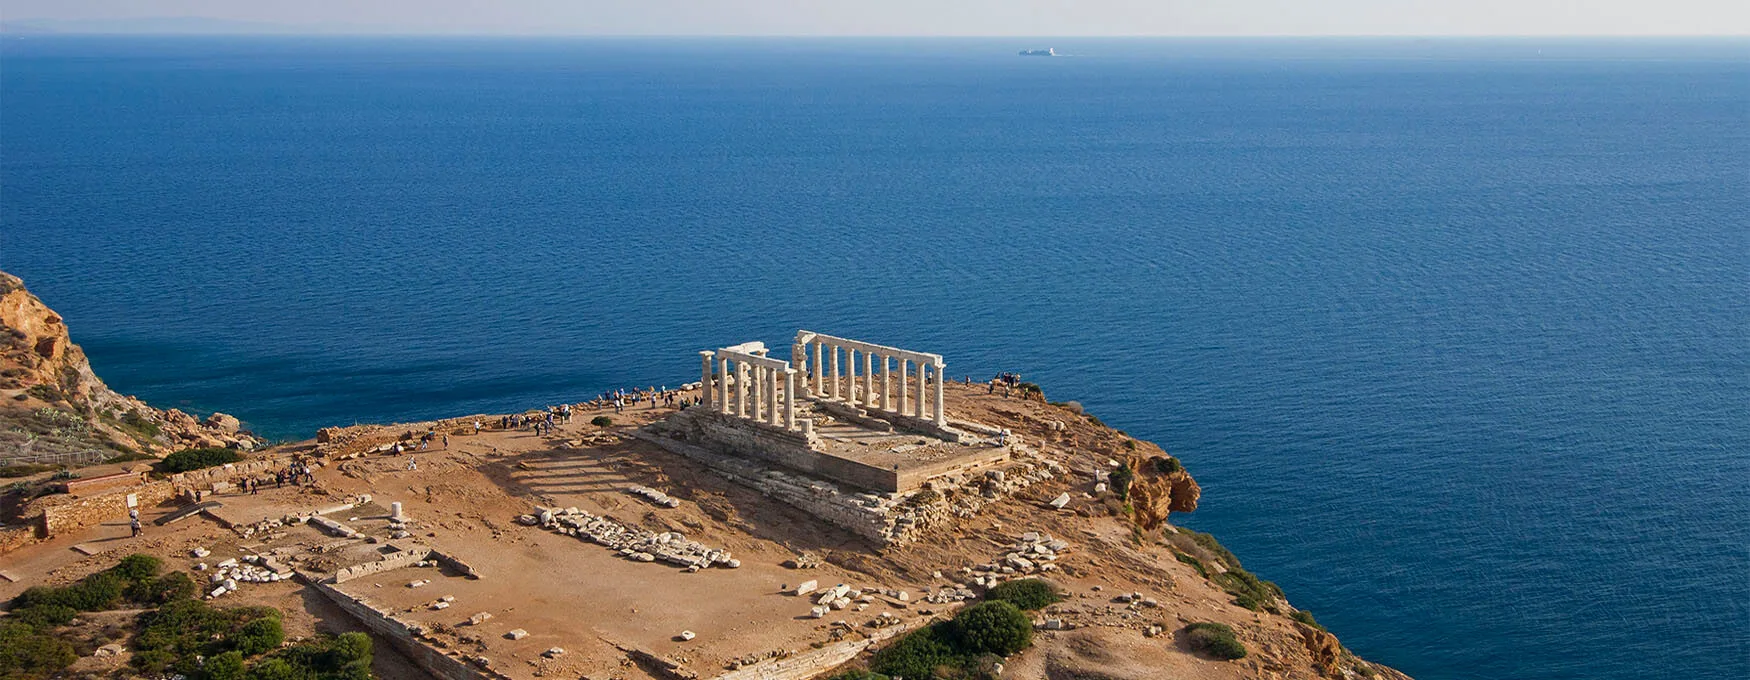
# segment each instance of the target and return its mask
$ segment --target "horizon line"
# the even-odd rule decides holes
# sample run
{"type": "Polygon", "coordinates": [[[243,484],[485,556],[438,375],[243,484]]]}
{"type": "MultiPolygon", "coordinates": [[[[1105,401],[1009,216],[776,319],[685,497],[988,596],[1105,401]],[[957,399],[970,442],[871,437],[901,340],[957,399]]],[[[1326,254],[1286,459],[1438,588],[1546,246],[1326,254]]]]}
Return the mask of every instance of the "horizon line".
{"type": "Polygon", "coordinates": [[[1750,39],[1750,33],[1466,33],[1440,34],[1392,33],[1319,33],[1145,34],[881,34],[734,33],[587,33],[417,32],[332,30],[328,31],[273,30],[251,31],[143,31],[21,30],[4,26],[15,22],[0,22],[0,35],[49,37],[56,36],[223,37],[376,37],[535,38],[759,38],[822,39],[1212,39],[1276,39],[1289,38],[1312,39],[1415,39],[1424,40],[1492,38],[1499,39],[1542,38],[1573,39],[1670,39],[1675,38],[1750,39]]]}

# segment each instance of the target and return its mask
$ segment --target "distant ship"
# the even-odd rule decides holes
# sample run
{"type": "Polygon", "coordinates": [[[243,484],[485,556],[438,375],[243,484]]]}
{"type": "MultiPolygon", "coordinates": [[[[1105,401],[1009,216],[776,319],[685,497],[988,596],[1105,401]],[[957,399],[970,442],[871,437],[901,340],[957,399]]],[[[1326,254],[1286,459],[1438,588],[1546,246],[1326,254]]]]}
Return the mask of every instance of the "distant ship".
{"type": "Polygon", "coordinates": [[[1041,56],[1046,57],[1059,56],[1052,47],[1045,49],[1030,49],[1019,51],[1019,56],[1041,56]]]}

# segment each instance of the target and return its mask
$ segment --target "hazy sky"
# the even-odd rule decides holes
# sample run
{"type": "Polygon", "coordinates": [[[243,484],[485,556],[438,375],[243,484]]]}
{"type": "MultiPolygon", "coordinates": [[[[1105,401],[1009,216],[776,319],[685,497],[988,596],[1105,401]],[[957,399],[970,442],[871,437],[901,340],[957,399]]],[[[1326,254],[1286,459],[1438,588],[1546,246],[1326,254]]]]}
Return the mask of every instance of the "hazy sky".
{"type": "MultiPolygon", "coordinates": [[[[0,7],[0,19],[13,23],[40,20],[83,22],[72,26],[129,28],[128,19],[196,17],[326,32],[522,34],[793,35],[1689,35],[1750,35],[1750,0],[206,0],[6,0],[0,7]]],[[[247,31],[249,26],[208,23],[205,27],[247,31]]],[[[132,23],[132,27],[157,26],[162,22],[132,23]]]]}

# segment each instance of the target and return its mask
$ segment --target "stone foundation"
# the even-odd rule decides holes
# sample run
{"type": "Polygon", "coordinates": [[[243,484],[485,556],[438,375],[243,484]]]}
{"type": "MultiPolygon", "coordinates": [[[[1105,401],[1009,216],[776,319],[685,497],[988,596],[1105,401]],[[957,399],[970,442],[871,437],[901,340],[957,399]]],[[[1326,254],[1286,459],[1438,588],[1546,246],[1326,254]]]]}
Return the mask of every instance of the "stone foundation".
{"type": "Polygon", "coordinates": [[[893,638],[907,631],[908,627],[902,624],[879,629],[866,638],[835,643],[784,658],[768,661],[715,676],[712,680],[810,680],[849,661],[871,646],[893,638]]]}
{"type": "Polygon", "coordinates": [[[658,427],[666,437],[731,454],[778,465],[803,474],[880,492],[894,492],[902,490],[898,471],[821,453],[814,448],[818,440],[812,433],[793,432],[702,408],[688,408],[667,419],[658,427]]]}
{"type": "Polygon", "coordinates": [[[423,629],[419,624],[402,620],[392,611],[376,607],[367,600],[354,597],[314,578],[304,576],[304,580],[312,587],[332,601],[372,633],[388,641],[434,677],[443,680],[509,680],[509,676],[491,669],[479,667],[461,658],[449,655],[420,641],[423,629]]]}

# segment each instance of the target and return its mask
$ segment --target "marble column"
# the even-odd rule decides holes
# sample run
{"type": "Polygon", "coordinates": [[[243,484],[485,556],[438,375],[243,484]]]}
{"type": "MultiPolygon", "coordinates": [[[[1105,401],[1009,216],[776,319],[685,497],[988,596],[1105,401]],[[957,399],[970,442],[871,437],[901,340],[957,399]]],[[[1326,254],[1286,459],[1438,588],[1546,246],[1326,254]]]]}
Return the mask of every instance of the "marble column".
{"type": "Polygon", "coordinates": [[[796,429],[795,398],[795,380],[797,371],[791,367],[784,371],[785,390],[784,409],[784,426],[786,430],[792,431],[796,429]]]}
{"type": "Polygon", "coordinates": [[[875,402],[873,364],[874,353],[866,350],[863,354],[863,389],[862,402],[865,407],[872,407],[875,402]]]}
{"type": "Polygon", "coordinates": [[[813,343],[813,363],[810,368],[813,375],[813,396],[818,397],[824,395],[825,383],[825,365],[822,360],[824,343],[817,341],[813,343]]]}
{"type": "Polygon", "coordinates": [[[890,366],[892,361],[892,357],[884,355],[881,358],[881,408],[886,411],[891,411],[893,407],[892,400],[892,388],[890,366]]]}
{"type": "Polygon", "coordinates": [[[763,410],[763,381],[765,368],[753,364],[750,368],[749,389],[750,393],[749,408],[749,417],[758,421],[762,416],[763,410]]]}
{"type": "Polygon", "coordinates": [[[830,380],[828,398],[837,399],[840,393],[840,370],[839,349],[837,345],[832,345],[828,351],[830,355],[830,380]]]}
{"type": "Polygon", "coordinates": [[[917,389],[915,411],[912,415],[920,419],[925,417],[926,398],[926,394],[928,383],[926,376],[928,366],[922,362],[919,362],[917,372],[917,389]]]}
{"type": "Polygon", "coordinates": [[[850,405],[856,402],[859,386],[859,377],[857,367],[858,351],[853,348],[846,347],[844,361],[844,385],[841,399],[850,405]]]}
{"type": "Polygon", "coordinates": [[[898,362],[899,373],[898,388],[898,413],[902,415],[906,413],[908,401],[908,379],[907,375],[910,361],[904,358],[900,358],[898,362]]]}
{"type": "Polygon", "coordinates": [[[736,361],[736,415],[746,418],[749,414],[748,394],[749,390],[749,367],[743,361],[736,361]]]}
{"type": "Polygon", "coordinates": [[[934,388],[933,421],[938,426],[945,426],[944,402],[945,374],[945,364],[937,363],[934,367],[934,388]]]}
{"type": "Polygon", "coordinates": [[[719,369],[717,373],[717,380],[716,385],[717,389],[716,408],[724,414],[731,414],[729,368],[729,359],[720,357],[718,361],[719,369]]]}
{"type": "Polygon", "coordinates": [[[702,406],[710,407],[712,401],[714,386],[713,382],[714,364],[713,358],[715,353],[710,351],[701,351],[702,363],[701,384],[700,393],[701,391],[702,406]]]}
{"type": "Polygon", "coordinates": [[[766,417],[765,421],[772,425],[776,426],[782,423],[777,400],[778,372],[776,368],[767,368],[765,389],[766,401],[766,417]]]}

